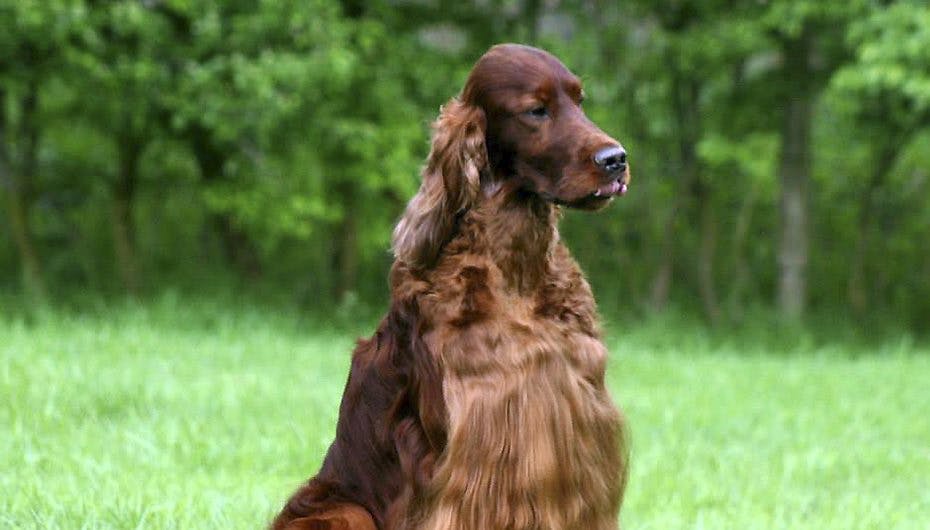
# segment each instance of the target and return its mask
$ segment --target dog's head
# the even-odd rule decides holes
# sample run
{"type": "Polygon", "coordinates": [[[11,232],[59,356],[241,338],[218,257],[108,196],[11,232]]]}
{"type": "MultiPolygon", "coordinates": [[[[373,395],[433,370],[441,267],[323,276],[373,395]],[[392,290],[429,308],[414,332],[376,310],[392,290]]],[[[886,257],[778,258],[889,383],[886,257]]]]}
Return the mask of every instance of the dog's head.
{"type": "Polygon", "coordinates": [[[475,65],[460,96],[444,105],[434,126],[432,146],[419,192],[410,202],[394,233],[394,249],[398,258],[416,267],[430,266],[454,228],[456,217],[475,203],[483,186],[503,183],[555,203],[583,209],[598,209],[626,191],[630,178],[625,149],[589,120],[581,107],[583,95],[580,81],[554,56],[536,48],[512,44],[502,44],[491,48],[475,65]]]}

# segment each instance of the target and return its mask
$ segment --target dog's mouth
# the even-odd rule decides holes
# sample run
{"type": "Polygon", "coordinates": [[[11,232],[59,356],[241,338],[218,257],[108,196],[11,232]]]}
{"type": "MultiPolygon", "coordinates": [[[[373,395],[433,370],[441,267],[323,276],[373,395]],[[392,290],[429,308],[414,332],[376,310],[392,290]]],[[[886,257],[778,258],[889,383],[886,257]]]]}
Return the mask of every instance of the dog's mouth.
{"type": "Polygon", "coordinates": [[[628,178],[626,173],[621,175],[598,187],[591,193],[581,200],[588,202],[606,202],[616,197],[624,196],[628,190],[628,178]]]}
{"type": "MultiPolygon", "coordinates": [[[[606,183],[596,183],[596,187],[592,191],[588,182],[586,187],[579,182],[574,185],[582,189],[572,190],[565,190],[560,193],[553,193],[545,189],[537,189],[532,191],[544,199],[558,205],[585,210],[597,210],[604,207],[617,197],[623,196],[627,193],[630,179],[629,171],[615,172],[606,183]]],[[[540,173],[540,181],[545,177],[540,173]]],[[[582,180],[584,176],[577,179],[582,180]]]]}
{"type": "Polygon", "coordinates": [[[564,203],[568,206],[579,209],[586,210],[597,210],[604,207],[616,197],[624,196],[628,190],[628,177],[624,174],[606,183],[599,186],[592,192],[578,199],[564,203]]]}
{"type": "Polygon", "coordinates": [[[593,198],[607,198],[607,199],[618,196],[622,196],[626,194],[628,189],[628,183],[621,177],[597,188],[590,196],[593,198]]]}

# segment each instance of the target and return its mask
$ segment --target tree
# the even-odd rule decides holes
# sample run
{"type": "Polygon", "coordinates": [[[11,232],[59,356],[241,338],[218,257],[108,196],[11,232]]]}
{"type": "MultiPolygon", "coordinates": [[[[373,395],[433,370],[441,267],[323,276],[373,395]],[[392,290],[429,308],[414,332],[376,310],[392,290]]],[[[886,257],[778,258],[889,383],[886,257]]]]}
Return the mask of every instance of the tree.
{"type": "Polygon", "coordinates": [[[5,192],[7,217],[18,252],[23,287],[32,299],[43,300],[46,290],[42,264],[31,221],[32,207],[38,194],[39,150],[44,125],[41,110],[43,85],[56,75],[66,49],[83,20],[84,12],[80,3],[57,1],[40,2],[4,0],[0,5],[0,72],[0,188],[5,192]]]}
{"type": "Polygon", "coordinates": [[[858,193],[855,243],[849,261],[847,288],[848,303],[855,314],[863,316],[869,308],[871,295],[876,290],[870,287],[868,259],[872,245],[885,239],[875,236],[881,229],[876,220],[877,200],[887,184],[896,162],[916,133],[930,125],[930,52],[930,32],[930,13],[920,2],[899,2],[875,11],[851,25],[849,40],[855,51],[855,60],[839,70],[831,81],[831,88],[842,109],[851,119],[854,126],[862,133],[871,153],[868,176],[862,180],[858,193]]]}
{"type": "MultiPolygon", "coordinates": [[[[608,71],[618,73],[626,81],[612,91],[627,96],[612,103],[623,110],[607,118],[608,122],[622,115],[636,137],[663,154],[652,161],[644,160],[633,165],[639,169],[652,169],[670,177],[663,193],[667,206],[661,210],[661,223],[656,235],[657,262],[650,283],[649,302],[653,309],[661,310],[668,304],[676,274],[684,263],[695,263],[698,296],[705,316],[710,323],[718,323],[722,317],[717,284],[717,260],[720,223],[718,198],[721,175],[714,175],[698,148],[707,137],[714,136],[719,141],[729,136],[736,136],[728,107],[733,103],[731,95],[738,81],[733,74],[734,68],[759,42],[759,38],[747,35],[745,22],[738,17],[743,13],[726,2],[667,2],[639,2],[631,9],[622,12],[604,4],[588,15],[604,19],[598,33],[608,71]],[[643,28],[632,42],[629,31],[617,31],[608,14],[617,19],[638,21],[634,25],[643,28]],[[686,227],[697,227],[696,239],[686,227]]],[[[664,185],[637,182],[637,186],[660,188],[664,185]]]]}
{"type": "Polygon", "coordinates": [[[163,102],[161,94],[170,93],[172,86],[167,66],[172,48],[169,28],[163,19],[139,2],[125,0],[106,4],[93,9],[70,58],[72,85],[82,96],[74,99],[73,112],[81,114],[88,123],[111,138],[116,163],[104,173],[111,200],[110,210],[113,246],[117,270],[125,290],[136,295],[140,287],[140,265],[136,247],[135,201],[140,185],[140,161],[147,146],[162,127],[163,102]]]}
{"type": "Polygon", "coordinates": [[[809,252],[811,145],[811,129],[814,106],[830,75],[846,57],[841,43],[847,24],[865,11],[868,3],[864,0],[849,1],[843,0],[817,1],[775,0],[766,4],[760,22],[774,40],[781,57],[781,69],[777,72],[779,77],[781,118],[781,153],[778,173],[781,187],[779,232],[777,256],[779,269],[777,293],[777,304],[782,315],[789,319],[800,319],[806,306],[809,252]]]}

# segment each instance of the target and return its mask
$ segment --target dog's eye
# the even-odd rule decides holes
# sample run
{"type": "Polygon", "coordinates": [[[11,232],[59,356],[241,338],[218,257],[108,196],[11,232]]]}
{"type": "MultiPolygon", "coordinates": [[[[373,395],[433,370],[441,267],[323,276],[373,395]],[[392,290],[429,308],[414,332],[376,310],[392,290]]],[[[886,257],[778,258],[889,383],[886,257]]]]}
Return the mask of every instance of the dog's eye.
{"type": "Polygon", "coordinates": [[[548,116],[548,109],[544,106],[538,106],[526,112],[530,115],[536,118],[544,118],[548,116]]]}

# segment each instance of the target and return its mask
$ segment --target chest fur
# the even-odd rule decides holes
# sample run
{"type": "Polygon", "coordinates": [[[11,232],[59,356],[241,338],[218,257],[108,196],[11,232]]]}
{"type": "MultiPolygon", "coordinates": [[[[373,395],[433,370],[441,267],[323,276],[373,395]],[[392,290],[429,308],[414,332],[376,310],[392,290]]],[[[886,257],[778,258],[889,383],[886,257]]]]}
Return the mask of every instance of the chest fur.
{"type": "Polygon", "coordinates": [[[603,386],[607,351],[597,336],[593,302],[580,274],[565,273],[551,276],[544,286],[529,293],[507,291],[502,282],[506,281],[493,266],[477,263],[462,266],[430,296],[436,304],[428,312],[438,318],[432,330],[424,337],[441,370],[448,423],[448,443],[436,469],[427,506],[418,527],[438,530],[471,529],[557,530],[615,528],[622,480],[622,462],[620,452],[620,417],[603,386]]]}

